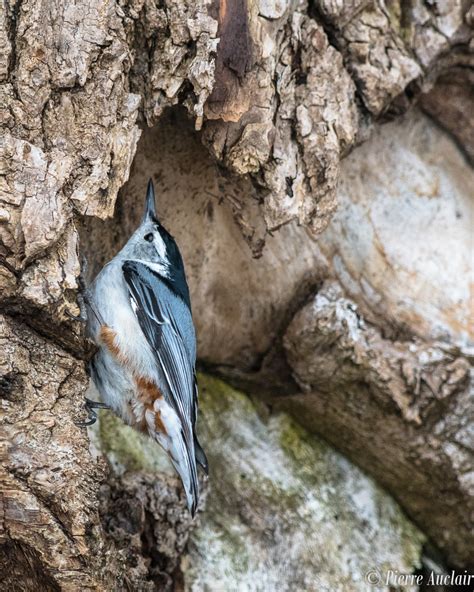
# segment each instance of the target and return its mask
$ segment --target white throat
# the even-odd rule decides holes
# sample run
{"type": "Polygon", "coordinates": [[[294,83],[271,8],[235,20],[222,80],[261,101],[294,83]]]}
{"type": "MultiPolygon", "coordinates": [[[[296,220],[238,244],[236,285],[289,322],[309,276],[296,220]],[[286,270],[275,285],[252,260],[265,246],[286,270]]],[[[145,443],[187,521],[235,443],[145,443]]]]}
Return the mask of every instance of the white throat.
{"type": "Polygon", "coordinates": [[[166,261],[167,260],[166,253],[166,245],[159,232],[154,232],[154,239],[153,243],[159,256],[160,260],[166,261]]]}
{"type": "Polygon", "coordinates": [[[160,275],[164,277],[169,278],[169,268],[168,264],[164,262],[162,263],[153,262],[137,259],[129,259],[129,260],[138,262],[148,267],[160,275]]]}

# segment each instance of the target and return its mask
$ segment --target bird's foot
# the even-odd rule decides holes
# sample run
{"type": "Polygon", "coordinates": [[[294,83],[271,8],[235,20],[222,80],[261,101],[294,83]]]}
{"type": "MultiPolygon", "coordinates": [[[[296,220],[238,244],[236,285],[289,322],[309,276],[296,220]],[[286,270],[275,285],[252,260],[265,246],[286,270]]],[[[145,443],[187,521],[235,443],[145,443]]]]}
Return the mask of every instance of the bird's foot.
{"type": "Polygon", "coordinates": [[[82,294],[85,294],[87,290],[86,279],[89,273],[89,268],[88,261],[85,255],[82,255],[81,260],[81,269],[78,280],[79,285],[79,289],[82,294]]]}
{"type": "Polygon", "coordinates": [[[85,407],[88,413],[88,419],[83,422],[75,422],[78,427],[87,427],[94,424],[97,420],[97,416],[96,409],[110,409],[109,406],[101,402],[95,401],[85,398],[85,407]]]}
{"type": "Polygon", "coordinates": [[[83,316],[82,311],[79,315],[75,315],[72,313],[67,309],[63,312],[69,319],[73,321],[78,322],[85,324],[87,323],[87,318],[83,316]]]}
{"type": "Polygon", "coordinates": [[[88,275],[88,263],[86,258],[84,255],[82,258],[81,271],[78,280],[79,289],[77,295],[77,301],[80,311],[79,315],[75,315],[66,309],[64,314],[71,320],[85,324],[87,323],[87,305],[89,305],[89,300],[85,277],[88,275]]]}
{"type": "Polygon", "coordinates": [[[90,306],[90,301],[88,295],[87,290],[82,291],[82,287],[77,296],[77,302],[80,311],[79,315],[75,315],[67,309],[65,311],[65,315],[70,319],[74,321],[86,324],[88,319],[87,310],[87,306],[90,306]]]}

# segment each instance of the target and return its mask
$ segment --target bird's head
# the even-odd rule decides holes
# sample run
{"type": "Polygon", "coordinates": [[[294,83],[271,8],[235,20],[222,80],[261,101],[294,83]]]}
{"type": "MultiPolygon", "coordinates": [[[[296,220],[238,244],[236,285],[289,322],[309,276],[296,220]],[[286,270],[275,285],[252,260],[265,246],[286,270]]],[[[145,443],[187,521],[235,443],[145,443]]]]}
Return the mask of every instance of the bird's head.
{"type": "Polygon", "coordinates": [[[157,218],[155,200],[155,194],[152,180],[150,179],[148,184],[145,202],[145,210],[140,225],[127,244],[126,249],[126,255],[145,262],[154,263],[160,266],[169,273],[180,272],[183,270],[183,262],[177,245],[172,235],[165,229],[157,218]]]}

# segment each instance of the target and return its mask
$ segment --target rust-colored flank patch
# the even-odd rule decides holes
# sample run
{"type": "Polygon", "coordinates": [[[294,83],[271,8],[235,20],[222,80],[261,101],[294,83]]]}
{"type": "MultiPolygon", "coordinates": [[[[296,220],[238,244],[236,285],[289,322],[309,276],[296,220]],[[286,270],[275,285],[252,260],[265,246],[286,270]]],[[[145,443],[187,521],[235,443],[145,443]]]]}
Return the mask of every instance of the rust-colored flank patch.
{"type": "Polygon", "coordinates": [[[155,423],[156,431],[163,434],[167,435],[167,431],[161,417],[161,415],[159,412],[155,412],[155,423]]]}
{"type": "Polygon", "coordinates": [[[160,390],[152,380],[142,377],[135,377],[135,381],[137,385],[138,392],[138,396],[141,401],[145,406],[152,405],[156,399],[161,399],[163,396],[160,390]]]}
{"type": "Polygon", "coordinates": [[[113,329],[106,325],[102,325],[100,331],[100,338],[103,343],[112,354],[119,359],[122,359],[122,355],[118,346],[115,341],[116,333],[113,329]]]}
{"type": "MultiPolygon", "coordinates": [[[[161,391],[153,381],[145,377],[138,376],[130,369],[135,381],[137,389],[137,398],[143,403],[145,410],[151,411],[155,417],[155,427],[158,432],[167,434],[167,431],[162,420],[160,412],[154,409],[154,400],[163,398],[161,391]]],[[[100,332],[100,339],[105,346],[119,362],[124,365],[128,364],[126,358],[121,351],[116,342],[116,332],[110,327],[106,325],[102,325],[100,332]]],[[[144,417],[136,422],[135,427],[141,431],[145,432],[148,428],[144,417]]]]}
{"type": "Polygon", "coordinates": [[[154,405],[155,400],[163,398],[163,396],[160,390],[152,380],[142,377],[135,377],[135,381],[137,386],[137,391],[138,397],[145,407],[145,409],[154,413],[155,421],[155,428],[157,432],[167,434],[167,431],[161,417],[160,412],[155,410],[154,405]]]}

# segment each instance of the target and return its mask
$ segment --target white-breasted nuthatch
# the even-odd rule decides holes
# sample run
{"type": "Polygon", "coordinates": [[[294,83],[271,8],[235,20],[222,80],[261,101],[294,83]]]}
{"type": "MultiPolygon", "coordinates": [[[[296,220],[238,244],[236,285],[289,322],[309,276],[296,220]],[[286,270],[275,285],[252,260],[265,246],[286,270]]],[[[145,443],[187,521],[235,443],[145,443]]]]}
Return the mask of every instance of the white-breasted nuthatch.
{"type": "Polygon", "coordinates": [[[119,253],[103,268],[85,293],[88,334],[99,347],[90,364],[91,378],[104,403],[86,400],[92,418],[87,424],[95,422],[94,408],[109,407],[128,424],[156,440],[168,454],[183,483],[190,512],[194,516],[199,498],[197,463],[208,473],[207,459],[196,437],[198,393],[195,371],[196,353],[196,338],[191,312],[190,297],[181,255],[174,239],[159,222],[156,216],[153,184],[150,179],[147,191],[145,213],[140,225],[119,253]]]}

